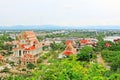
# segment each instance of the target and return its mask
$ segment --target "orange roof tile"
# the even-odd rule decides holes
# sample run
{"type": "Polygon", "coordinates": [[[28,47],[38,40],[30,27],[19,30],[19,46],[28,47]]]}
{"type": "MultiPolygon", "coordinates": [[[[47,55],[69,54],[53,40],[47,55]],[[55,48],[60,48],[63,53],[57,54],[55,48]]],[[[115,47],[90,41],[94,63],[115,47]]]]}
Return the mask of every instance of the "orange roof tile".
{"type": "Polygon", "coordinates": [[[23,34],[24,38],[26,38],[30,40],[30,41],[34,41],[38,42],[38,41],[34,32],[32,31],[25,31],[23,34]]]}
{"type": "Polygon", "coordinates": [[[70,42],[73,46],[74,42],[73,40],[66,40],[66,44],[67,46],[70,42]]]}
{"type": "Polygon", "coordinates": [[[22,47],[20,48],[25,48],[25,45],[23,44],[19,45],[22,47]]]}
{"type": "Polygon", "coordinates": [[[66,51],[62,53],[66,55],[74,54],[74,52],[70,51],[66,51]]]}
{"type": "Polygon", "coordinates": [[[33,50],[37,48],[34,46],[30,46],[29,48],[25,48],[25,50],[33,50]]]}
{"type": "Polygon", "coordinates": [[[91,44],[93,43],[89,40],[85,39],[84,40],[80,40],[80,43],[83,44],[91,44]]]}

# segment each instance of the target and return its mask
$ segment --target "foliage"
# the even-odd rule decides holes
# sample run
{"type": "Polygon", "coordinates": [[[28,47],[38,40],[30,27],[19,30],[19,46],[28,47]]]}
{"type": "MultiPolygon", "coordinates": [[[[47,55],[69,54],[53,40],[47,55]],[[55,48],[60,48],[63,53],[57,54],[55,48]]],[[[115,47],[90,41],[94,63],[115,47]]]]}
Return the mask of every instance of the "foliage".
{"type": "Polygon", "coordinates": [[[15,66],[15,63],[13,62],[8,63],[12,66],[15,66]]]}
{"type": "Polygon", "coordinates": [[[32,63],[28,63],[27,66],[28,69],[34,69],[35,67],[36,66],[32,63]]]}
{"type": "Polygon", "coordinates": [[[85,61],[89,61],[90,59],[90,54],[91,56],[93,52],[93,48],[89,46],[84,46],[86,47],[83,47],[77,55],[79,61],[80,60],[85,61]]]}
{"type": "Polygon", "coordinates": [[[114,51],[104,50],[100,53],[102,53],[102,57],[103,57],[105,61],[110,62],[111,62],[116,59],[115,57],[119,55],[120,55],[120,51],[114,51]]]}
{"type": "Polygon", "coordinates": [[[3,49],[7,50],[11,50],[12,48],[11,49],[12,45],[6,44],[8,45],[4,45],[4,42],[8,41],[12,41],[14,40],[9,37],[8,38],[8,34],[4,33],[1,37],[0,35],[0,50],[4,50],[3,49]]]}
{"type": "Polygon", "coordinates": [[[104,50],[103,52],[102,50],[102,55],[105,61],[109,62],[111,65],[111,69],[112,71],[116,71],[116,72],[120,73],[120,51],[114,51],[104,50]]]}
{"type": "Polygon", "coordinates": [[[43,46],[42,49],[45,50],[49,50],[49,46],[43,46]]]}
{"type": "Polygon", "coordinates": [[[11,51],[13,46],[12,44],[5,44],[7,45],[3,45],[3,49],[6,50],[7,50],[11,51]]]}
{"type": "Polygon", "coordinates": [[[114,51],[119,51],[120,49],[120,42],[115,42],[117,43],[112,43],[112,45],[109,49],[109,50],[114,51]]]}
{"type": "Polygon", "coordinates": [[[93,59],[96,59],[97,57],[96,53],[93,53],[92,56],[93,59]]]}
{"type": "Polygon", "coordinates": [[[54,50],[59,50],[63,51],[65,49],[65,45],[61,43],[53,43],[49,46],[53,49],[52,50],[56,51],[54,50]]]}
{"type": "Polygon", "coordinates": [[[111,69],[112,71],[116,71],[116,72],[120,73],[120,53],[119,55],[115,57],[111,65],[111,69]]]}
{"type": "Polygon", "coordinates": [[[20,79],[27,80],[119,80],[120,78],[120,76],[117,74],[110,74],[108,69],[107,71],[102,65],[95,64],[97,63],[91,63],[90,61],[90,63],[78,61],[75,59],[77,59],[76,56],[72,55],[67,58],[63,58],[62,60],[56,60],[49,65],[44,65],[40,63],[38,66],[38,69],[34,69],[32,73],[31,74],[21,75],[23,76],[19,75],[14,77],[11,77],[10,75],[9,80],[22,80],[20,79]]]}
{"type": "Polygon", "coordinates": [[[1,71],[6,73],[9,72],[9,69],[7,68],[5,68],[1,71]]]}
{"type": "Polygon", "coordinates": [[[23,67],[22,71],[26,71],[25,67],[24,69],[23,67]]]}

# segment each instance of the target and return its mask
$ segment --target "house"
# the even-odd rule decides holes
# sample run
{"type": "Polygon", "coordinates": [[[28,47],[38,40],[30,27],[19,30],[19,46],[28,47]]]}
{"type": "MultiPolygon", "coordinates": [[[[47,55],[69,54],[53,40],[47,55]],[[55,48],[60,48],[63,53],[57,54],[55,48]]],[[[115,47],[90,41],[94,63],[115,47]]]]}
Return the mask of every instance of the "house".
{"type": "Polygon", "coordinates": [[[18,37],[18,41],[14,42],[16,43],[13,48],[13,57],[14,61],[17,61],[15,62],[20,63],[21,61],[21,57],[24,57],[25,54],[30,54],[34,56],[37,56],[42,53],[42,43],[39,42],[34,32],[32,31],[24,31],[26,32],[22,32],[18,37]]]}

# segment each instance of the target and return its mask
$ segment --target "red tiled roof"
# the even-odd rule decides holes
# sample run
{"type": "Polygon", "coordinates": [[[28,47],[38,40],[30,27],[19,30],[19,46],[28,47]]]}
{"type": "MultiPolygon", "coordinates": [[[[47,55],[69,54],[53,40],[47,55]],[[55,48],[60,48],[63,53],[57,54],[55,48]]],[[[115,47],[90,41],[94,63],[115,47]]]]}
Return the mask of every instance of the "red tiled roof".
{"type": "Polygon", "coordinates": [[[106,47],[110,47],[112,45],[110,43],[106,43],[105,45],[106,47]]]}
{"type": "Polygon", "coordinates": [[[30,41],[34,41],[38,42],[37,38],[36,37],[34,32],[32,31],[25,31],[23,34],[24,38],[28,38],[30,41]]]}
{"type": "Polygon", "coordinates": [[[25,50],[33,50],[37,48],[34,46],[32,46],[28,48],[25,48],[25,50]]]}
{"type": "Polygon", "coordinates": [[[83,39],[85,40],[80,40],[81,45],[82,44],[87,44],[85,45],[89,44],[93,44],[94,43],[87,39],[83,39]]]}
{"type": "Polygon", "coordinates": [[[25,45],[23,44],[19,45],[22,47],[20,48],[25,48],[25,45]]]}
{"type": "Polygon", "coordinates": [[[73,40],[66,40],[66,44],[67,46],[70,42],[73,46],[74,42],[73,40]]]}
{"type": "Polygon", "coordinates": [[[86,44],[90,42],[89,40],[80,40],[80,43],[86,44]]]}
{"type": "Polygon", "coordinates": [[[64,56],[65,55],[75,54],[71,51],[67,51],[63,52],[64,56]]]}

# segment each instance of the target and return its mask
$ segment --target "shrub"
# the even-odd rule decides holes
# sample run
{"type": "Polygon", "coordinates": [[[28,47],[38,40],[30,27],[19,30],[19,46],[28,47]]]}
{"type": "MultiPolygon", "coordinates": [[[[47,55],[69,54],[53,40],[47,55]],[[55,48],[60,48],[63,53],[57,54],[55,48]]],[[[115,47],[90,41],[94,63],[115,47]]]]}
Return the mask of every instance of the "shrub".
{"type": "Polygon", "coordinates": [[[27,68],[30,69],[34,69],[35,67],[36,66],[32,63],[28,63],[30,64],[27,64],[27,68]]]}

